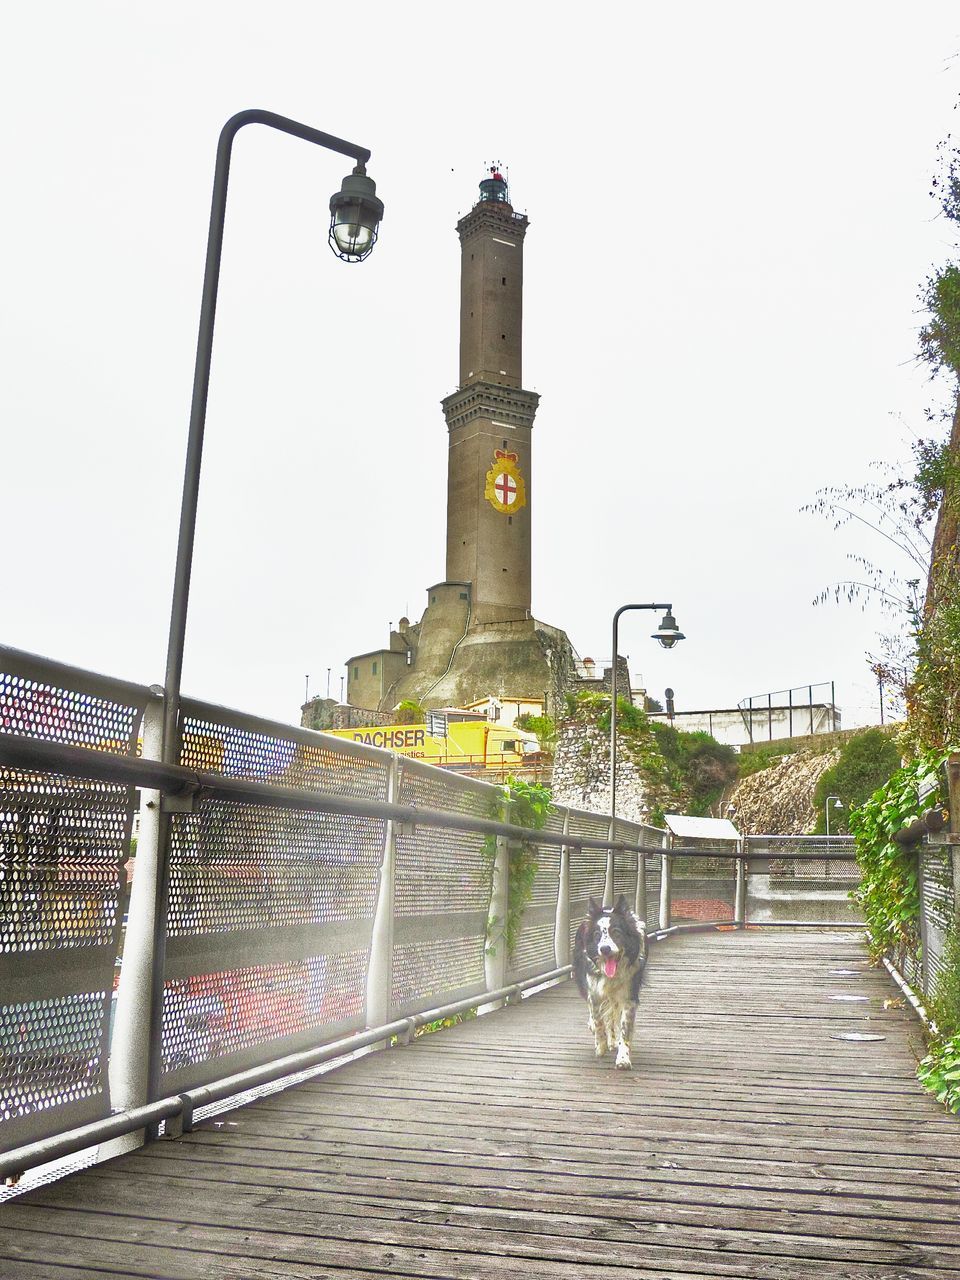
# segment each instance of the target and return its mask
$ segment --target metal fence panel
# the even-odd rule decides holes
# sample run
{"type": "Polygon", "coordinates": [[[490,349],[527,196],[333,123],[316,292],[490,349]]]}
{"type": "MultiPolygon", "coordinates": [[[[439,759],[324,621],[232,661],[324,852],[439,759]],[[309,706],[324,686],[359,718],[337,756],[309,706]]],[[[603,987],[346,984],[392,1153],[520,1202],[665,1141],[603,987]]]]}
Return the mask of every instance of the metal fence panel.
{"type": "Polygon", "coordinates": [[[863,923],[862,913],[852,894],[861,879],[856,859],[855,840],[850,836],[749,836],[743,841],[751,870],[747,884],[747,919],[759,923],[793,920],[806,923],[824,922],[857,925],[863,923]],[[799,853],[806,855],[802,860],[793,856],[799,853]]]}
{"type": "Polygon", "coordinates": [[[922,944],[920,964],[914,964],[908,979],[928,997],[933,995],[938,981],[944,969],[944,950],[948,932],[956,920],[952,849],[948,846],[937,846],[924,843],[921,847],[919,857],[921,904],[921,936],[922,944]]]}
{"type": "MultiPolygon", "coordinates": [[[[528,903],[523,913],[518,940],[508,960],[507,972],[509,981],[519,981],[551,969],[555,962],[555,936],[561,852],[559,846],[530,841],[537,859],[537,868],[528,903]]],[[[556,810],[549,813],[544,829],[555,834],[563,834],[563,814],[556,810]]]]}
{"type": "MultiPolygon", "coordinates": [[[[119,954],[135,796],[130,788],[94,781],[0,767],[0,1098],[0,1146],[7,1148],[48,1136],[109,1114],[107,1062],[116,965],[119,954]]],[[[0,648],[0,731],[113,754],[134,755],[148,689],[0,648]]]]}
{"type": "MultiPolygon", "coordinates": [[[[362,1027],[366,971],[386,826],[384,819],[270,808],[202,798],[191,813],[170,815],[169,888],[163,1015],[161,1092],[184,1090],[362,1027]]],[[[184,707],[181,763],[202,771],[291,787],[386,800],[388,756],[340,740],[189,701],[184,707]]]]}
{"type": "Polygon", "coordinates": [[[671,902],[670,925],[733,921],[735,912],[736,863],[732,857],[694,858],[677,855],[671,857],[671,902]]]}
{"type": "MultiPolygon", "coordinates": [[[[413,831],[399,830],[396,839],[396,865],[392,1005],[395,1017],[483,992],[485,981],[484,959],[495,842],[479,834],[417,825],[413,831]]],[[[499,788],[404,758],[400,762],[399,803],[485,818],[496,817],[499,788]]]]}
{"type": "MultiPolygon", "coordinates": [[[[613,894],[615,902],[621,894],[625,896],[631,908],[635,906],[637,885],[639,857],[638,853],[627,851],[616,851],[614,862],[614,877],[613,894]]],[[[643,829],[640,824],[622,820],[618,820],[616,827],[617,839],[626,843],[642,843],[643,829]]]]}

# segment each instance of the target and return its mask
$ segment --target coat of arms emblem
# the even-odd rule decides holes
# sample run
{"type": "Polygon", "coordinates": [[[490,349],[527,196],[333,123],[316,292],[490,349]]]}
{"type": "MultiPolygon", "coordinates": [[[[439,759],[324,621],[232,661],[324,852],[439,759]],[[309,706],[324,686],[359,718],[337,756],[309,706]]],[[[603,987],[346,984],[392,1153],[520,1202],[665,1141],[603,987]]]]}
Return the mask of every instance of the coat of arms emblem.
{"type": "Polygon", "coordinates": [[[525,505],[526,500],[524,479],[518,465],[518,454],[496,449],[493,464],[486,474],[484,496],[499,513],[512,514],[525,505]]]}

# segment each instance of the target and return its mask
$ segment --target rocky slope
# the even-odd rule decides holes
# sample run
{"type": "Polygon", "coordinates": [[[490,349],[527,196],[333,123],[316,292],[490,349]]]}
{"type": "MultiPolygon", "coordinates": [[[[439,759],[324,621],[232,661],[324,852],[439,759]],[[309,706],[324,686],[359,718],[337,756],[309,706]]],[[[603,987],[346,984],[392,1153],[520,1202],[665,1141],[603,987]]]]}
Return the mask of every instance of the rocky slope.
{"type": "Polygon", "coordinates": [[[814,792],[822,773],[837,762],[840,752],[836,749],[822,754],[801,751],[783,758],[775,764],[742,780],[727,799],[737,807],[735,822],[742,834],[774,834],[793,835],[808,834],[817,820],[813,805],[814,792]]]}

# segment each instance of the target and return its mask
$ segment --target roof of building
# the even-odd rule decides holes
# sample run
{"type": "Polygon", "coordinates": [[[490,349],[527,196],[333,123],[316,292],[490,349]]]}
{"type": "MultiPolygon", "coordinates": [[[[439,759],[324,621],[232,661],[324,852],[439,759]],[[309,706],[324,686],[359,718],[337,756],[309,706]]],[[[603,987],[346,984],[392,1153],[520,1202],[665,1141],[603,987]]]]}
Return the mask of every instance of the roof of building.
{"type": "Polygon", "coordinates": [[[731,820],[668,814],[664,818],[671,833],[682,838],[701,839],[711,839],[721,841],[738,841],[741,837],[731,820]]]}

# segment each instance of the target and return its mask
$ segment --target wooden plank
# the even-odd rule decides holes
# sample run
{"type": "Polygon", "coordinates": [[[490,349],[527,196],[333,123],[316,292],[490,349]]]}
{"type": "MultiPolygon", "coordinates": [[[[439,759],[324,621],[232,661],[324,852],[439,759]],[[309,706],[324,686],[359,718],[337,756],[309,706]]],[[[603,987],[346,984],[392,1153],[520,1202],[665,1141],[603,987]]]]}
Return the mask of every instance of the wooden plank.
{"type": "Polygon", "coordinates": [[[935,1280],[960,1274],[960,1126],[919,1089],[914,1076],[918,1027],[850,934],[745,932],[681,937],[654,948],[641,1005],[633,1073],[616,1072],[593,1057],[582,1004],[570,983],[400,1050],[364,1057],[331,1074],[209,1122],[181,1141],[160,1143],[19,1198],[0,1211],[0,1276],[59,1279],[67,1259],[75,1280],[112,1276],[185,1280],[288,1280],[372,1276],[505,1280],[527,1275],[544,1280],[695,1280],[707,1276],[763,1280],[935,1280]],[[881,1034],[882,1042],[843,1041],[834,1037],[851,1030],[881,1034]],[[866,1001],[831,1000],[843,994],[866,995],[866,1001]]]}
{"type": "MultiPolygon", "coordinates": [[[[220,1223],[246,1226],[255,1221],[259,1227],[290,1226],[291,1213],[310,1215],[299,1229],[311,1235],[338,1234],[342,1239],[363,1228],[351,1220],[358,1219],[375,1233],[381,1232],[380,1222],[429,1224],[458,1232],[458,1245],[467,1243],[460,1229],[508,1232],[513,1236],[543,1234],[546,1226],[556,1237],[655,1245],[664,1253],[671,1248],[724,1249],[731,1251],[791,1256],[803,1247],[808,1257],[833,1259],[846,1257],[849,1245],[833,1236],[795,1235],[765,1231],[750,1232],[686,1227],[672,1223],[668,1235],[659,1222],[642,1223],[614,1218],[597,1221],[585,1214],[545,1214],[534,1217],[509,1210],[493,1210],[474,1205],[435,1206],[414,1201],[388,1201],[378,1197],[348,1197],[317,1194],[314,1190],[286,1191],[281,1195],[264,1196],[259,1187],[243,1188],[233,1186],[219,1203],[220,1223]]],[[[150,1213],[153,1218],[178,1221],[204,1214],[204,1209],[183,1197],[184,1181],[173,1177],[151,1180],[150,1213]]],[[[932,1258],[922,1252],[895,1243],[861,1240],[858,1251],[861,1263],[918,1263],[932,1258]]],[[[132,1183],[113,1174],[113,1185],[101,1192],[109,1195],[115,1211],[142,1208],[143,1198],[132,1183]]],[[[94,1178],[71,1186],[71,1195],[55,1201],[56,1207],[95,1205],[99,1192],[94,1178]]],[[[948,1259],[958,1266],[959,1251],[940,1248],[935,1253],[939,1265],[948,1259]]],[[[108,1180],[112,1174],[104,1169],[97,1176],[108,1180]]]]}

